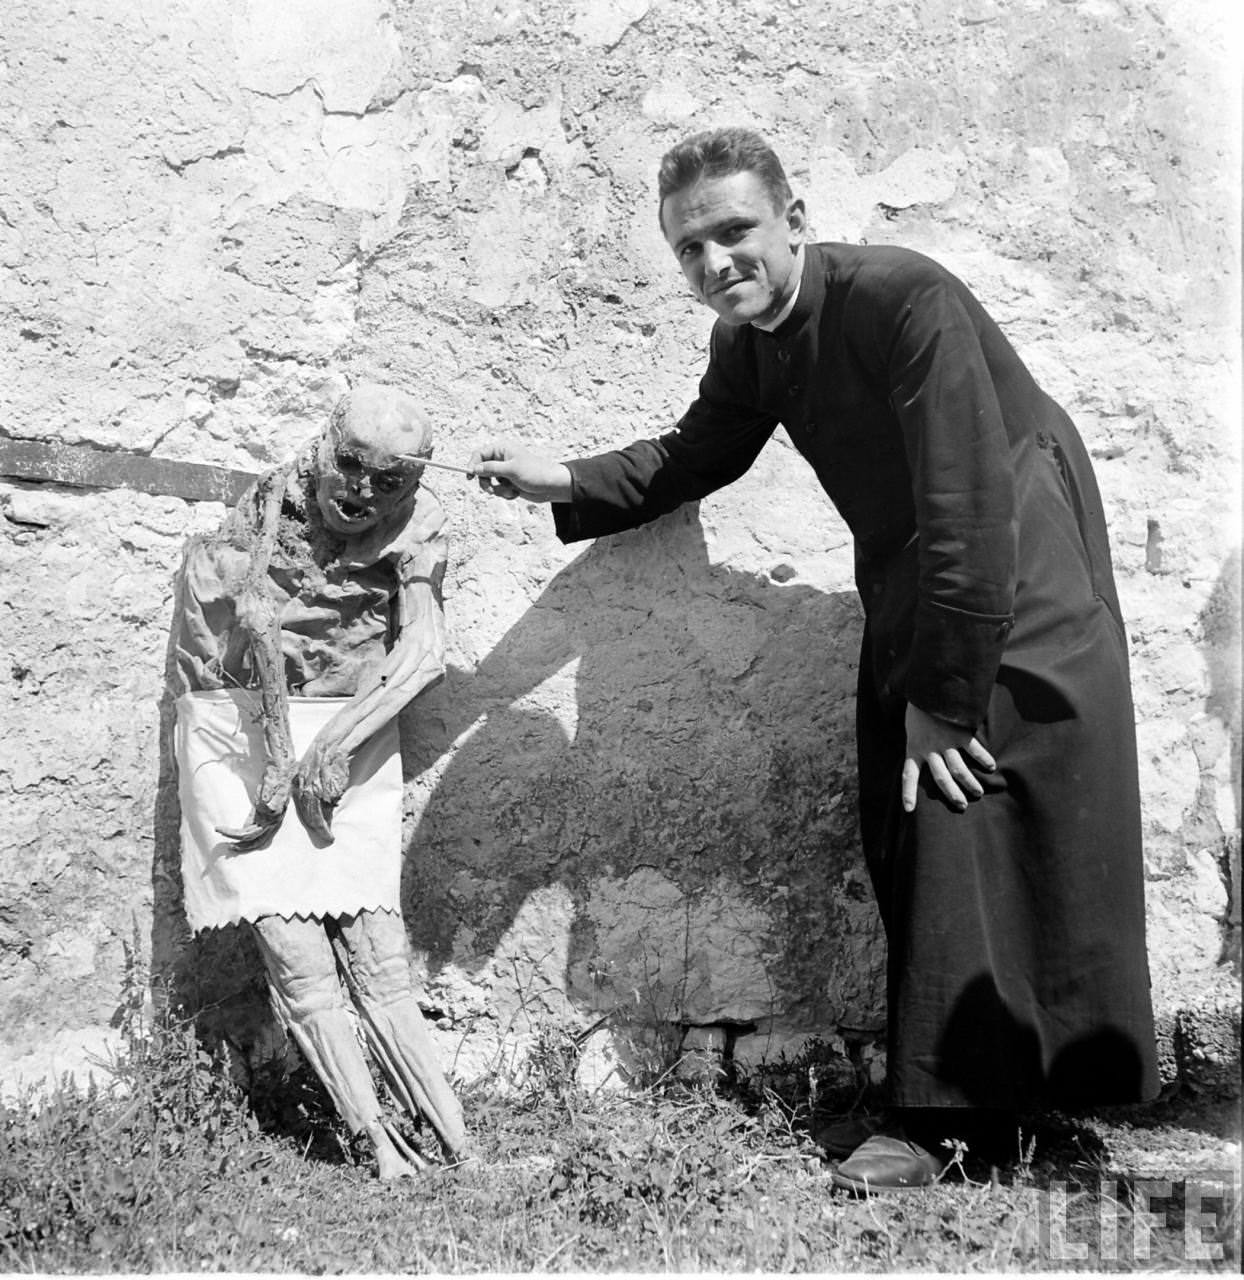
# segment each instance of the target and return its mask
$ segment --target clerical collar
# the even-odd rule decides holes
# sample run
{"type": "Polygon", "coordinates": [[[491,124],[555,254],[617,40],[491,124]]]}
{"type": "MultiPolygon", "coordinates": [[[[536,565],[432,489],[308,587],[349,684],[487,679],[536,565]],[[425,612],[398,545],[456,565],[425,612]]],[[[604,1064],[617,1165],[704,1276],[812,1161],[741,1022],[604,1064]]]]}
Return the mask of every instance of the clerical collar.
{"type": "Polygon", "coordinates": [[[752,321],[753,327],[772,333],[790,316],[797,302],[802,284],[805,256],[805,246],[801,244],[796,258],[795,269],[798,273],[796,287],[778,315],[768,322],[752,321]]]}

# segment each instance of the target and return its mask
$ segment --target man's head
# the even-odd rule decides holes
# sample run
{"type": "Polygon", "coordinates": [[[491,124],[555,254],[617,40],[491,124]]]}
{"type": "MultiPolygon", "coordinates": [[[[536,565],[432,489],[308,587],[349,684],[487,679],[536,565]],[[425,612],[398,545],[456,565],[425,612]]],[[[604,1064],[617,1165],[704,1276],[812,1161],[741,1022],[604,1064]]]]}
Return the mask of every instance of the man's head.
{"type": "Polygon", "coordinates": [[[794,199],[780,160],[759,134],[738,127],[694,134],[665,154],[658,175],[660,225],[696,297],[729,324],[766,323],[779,314],[799,283],[800,252],[807,229],[803,201],[794,199]]]}
{"type": "Polygon", "coordinates": [[[700,132],[689,136],[665,153],[658,172],[659,212],[664,232],[664,205],[667,197],[692,185],[701,178],[724,178],[736,173],[752,173],[757,176],[775,211],[782,211],[791,200],[793,194],[779,158],[762,136],[751,130],[737,126],[700,132]]]}
{"type": "Polygon", "coordinates": [[[318,445],[315,478],[315,499],[327,526],[334,533],[345,538],[360,536],[397,519],[406,519],[423,471],[419,459],[431,456],[432,431],[415,399],[396,388],[379,384],[360,384],[345,395],[335,406],[318,445]]]}

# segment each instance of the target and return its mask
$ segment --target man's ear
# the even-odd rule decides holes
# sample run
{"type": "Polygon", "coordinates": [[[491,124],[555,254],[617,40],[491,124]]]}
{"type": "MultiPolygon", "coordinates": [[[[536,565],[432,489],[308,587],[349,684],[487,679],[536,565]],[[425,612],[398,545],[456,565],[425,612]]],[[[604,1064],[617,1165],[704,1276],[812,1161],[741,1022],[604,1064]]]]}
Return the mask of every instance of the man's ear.
{"type": "Polygon", "coordinates": [[[787,206],[785,216],[788,228],[792,251],[796,250],[805,240],[808,228],[808,222],[804,202],[800,197],[791,200],[787,206]]]}

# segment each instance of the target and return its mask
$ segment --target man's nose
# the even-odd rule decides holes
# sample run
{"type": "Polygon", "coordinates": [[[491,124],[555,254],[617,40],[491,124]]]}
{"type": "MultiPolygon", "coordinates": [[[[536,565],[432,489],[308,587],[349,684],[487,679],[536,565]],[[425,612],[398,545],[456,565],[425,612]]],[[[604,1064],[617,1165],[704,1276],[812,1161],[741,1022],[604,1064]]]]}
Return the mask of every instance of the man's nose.
{"type": "Polygon", "coordinates": [[[725,246],[709,241],[704,244],[703,251],[703,260],[705,273],[712,277],[722,276],[730,269],[730,256],[725,246]]]}

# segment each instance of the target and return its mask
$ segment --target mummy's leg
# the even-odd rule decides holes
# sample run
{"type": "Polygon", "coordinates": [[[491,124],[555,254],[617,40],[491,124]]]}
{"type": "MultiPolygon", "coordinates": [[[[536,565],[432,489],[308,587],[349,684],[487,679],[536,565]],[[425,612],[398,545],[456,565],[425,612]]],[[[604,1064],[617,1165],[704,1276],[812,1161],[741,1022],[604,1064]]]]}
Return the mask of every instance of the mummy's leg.
{"type": "Polygon", "coordinates": [[[451,1155],[460,1156],[466,1148],[466,1134],[461,1105],[443,1074],[411,980],[409,946],[404,923],[397,912],[379,910],[338,917],[338,944],[348,956],[347,978],[370,1047],[398,1099],[412,1115],[424,1114],[451,1155]]]}
{"type": "Polygon", "coordinates": [[[323,925],[318,921],[265,916],[253,923],[265,965],[273,1008],[330,1094],[342,1118],[353,1133],[366,1132],[376,1149],[382,1179],[414,1173],[412,1165],[398,1152],[386,1130],[368,1067],[342,996],[334,954],[323,925]]]}

